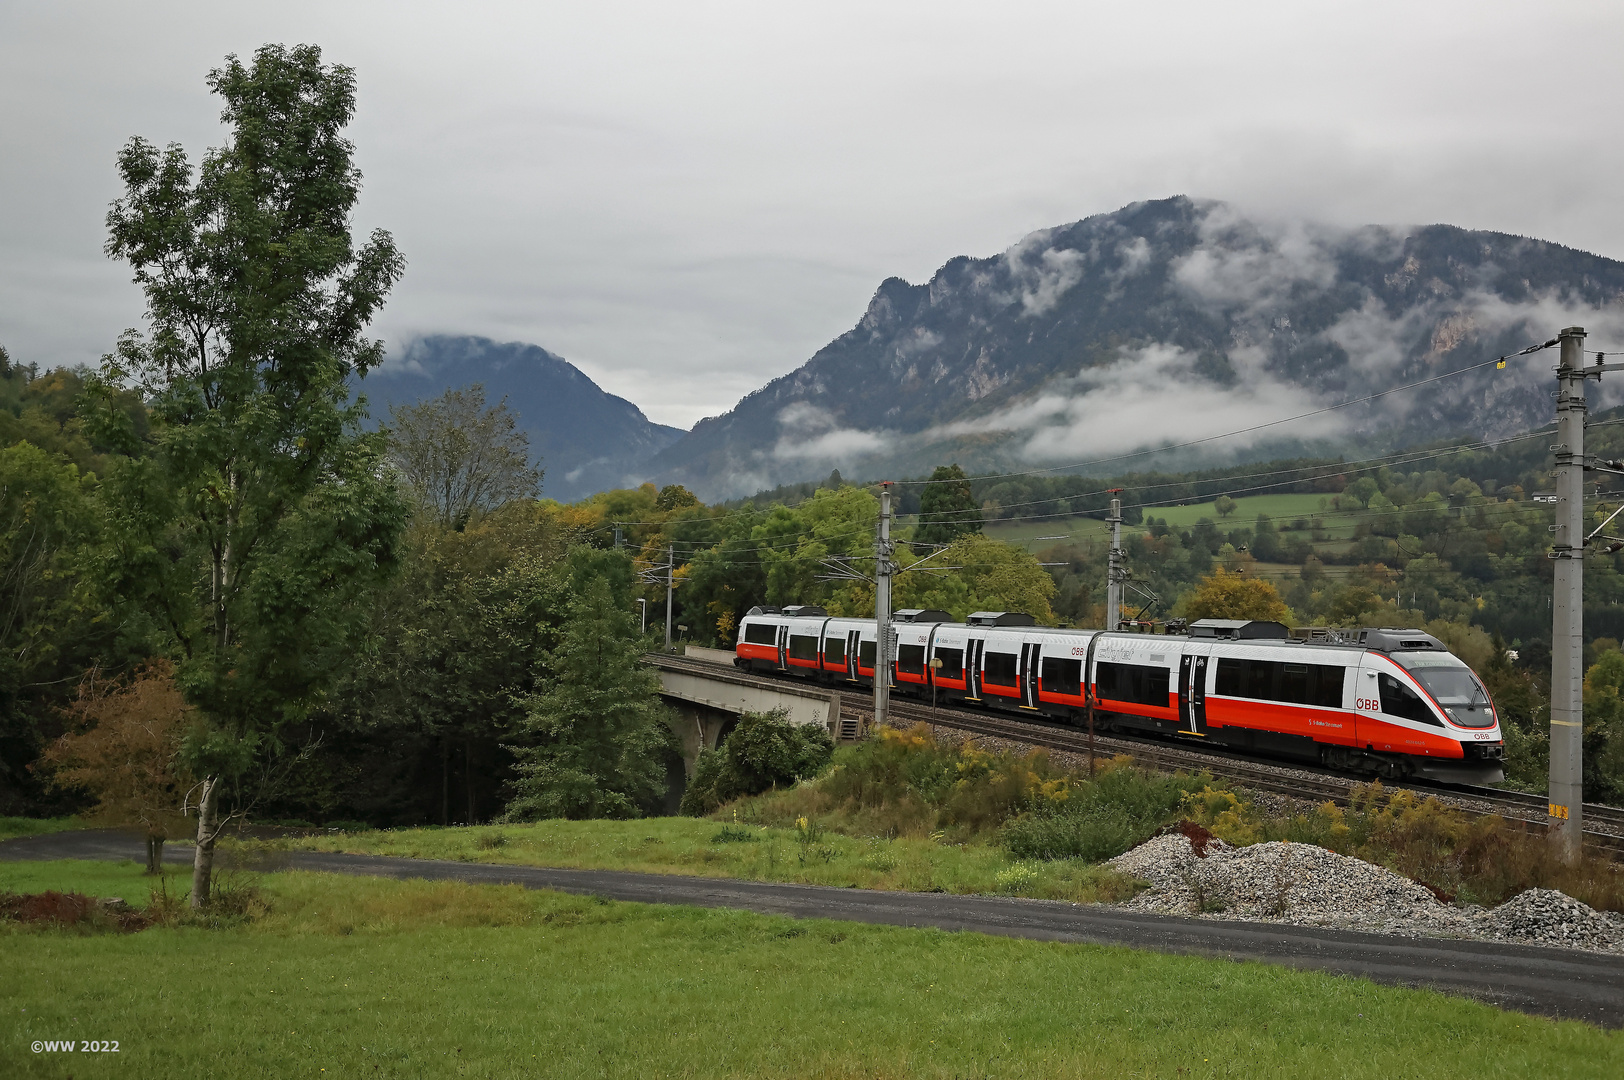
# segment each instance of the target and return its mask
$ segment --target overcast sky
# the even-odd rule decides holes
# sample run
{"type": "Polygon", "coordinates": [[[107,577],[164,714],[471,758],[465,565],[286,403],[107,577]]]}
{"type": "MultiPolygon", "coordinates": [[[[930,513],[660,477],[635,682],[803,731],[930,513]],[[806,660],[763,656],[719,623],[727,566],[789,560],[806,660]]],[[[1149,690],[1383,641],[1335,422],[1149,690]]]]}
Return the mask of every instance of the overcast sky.
{"type": "Polygon", "coordinates": [[[1231,200],[1246,210],[1351,224],[1443,222],[1536,236],[1624,258],[1624,143],[1619,139],[1624,65],[1624,4],[1613,2],[1286,2],[714,3],[28,3],[0,0],[0,340],[20,363],[93,363],[142,310],[127,270],[101,255],[106,205],[118,195],[113,156],[131,134],[200,151],[220,141],[219,106],[203,86],[207,69],[266,42],[314,43],[359,73],[359,111],[352,132],[366,180],[357,226],[392,229],[410,267],[375,329],[394,344],[421,333],[454,332],[533,342],[560,354],[659,421],[687,427],[797,365],[856,322],[883,277],[925,280],[949,257],[1000,252],[1027,231],[1177,193],[1231,200]]]}

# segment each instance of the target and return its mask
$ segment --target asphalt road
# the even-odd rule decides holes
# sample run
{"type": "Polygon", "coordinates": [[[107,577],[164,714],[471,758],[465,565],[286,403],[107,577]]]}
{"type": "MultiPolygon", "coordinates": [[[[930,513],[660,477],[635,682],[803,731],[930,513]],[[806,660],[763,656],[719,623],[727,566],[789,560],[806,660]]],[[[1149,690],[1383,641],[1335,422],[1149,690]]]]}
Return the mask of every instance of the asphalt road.
{"type": "MultiPolygon", "coordinates": [[[[1122,945],[1171,953],[1254,961],[1367,978],[1386,984],[1430,988],[1533,1014],[1582,1020],[1610,1028],[1624,1027],[1624,958],[1550,948],[1483,942],[1404,938],[1257,922],[1214,921],[1129,913],[1110,908],[1014,898],[894,892],[611,871],[566,870],[373,856],[299,852],[279,857],[275,867],[397,878],[446,879],[593,894],[624,901],[736,908],[795,917],[814,917],[911,927],[928,927],[1070,943],[1122,945]]],[[[0,841],[0,860],[89,859],[145,859],[140,838],[98,829],[0,841]]],[[[172,845],[165,850],[165,862],[190,862],[191,848],[172,845]]]]}

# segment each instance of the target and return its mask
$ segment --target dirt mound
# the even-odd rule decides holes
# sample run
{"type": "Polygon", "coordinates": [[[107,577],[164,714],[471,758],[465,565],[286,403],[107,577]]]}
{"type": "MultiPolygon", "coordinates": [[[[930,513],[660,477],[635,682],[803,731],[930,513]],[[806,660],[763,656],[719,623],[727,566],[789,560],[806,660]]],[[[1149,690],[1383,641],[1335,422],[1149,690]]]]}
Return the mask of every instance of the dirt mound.
{"type": "Polygon", "coordinates": [[[145,914],[129,907],[121,898],[97,898],[82,894],[48,890],[37,894],[0,894],[0,919],[30,924],[49,924],[124,931],[138,931],[152,924],[145,914]]]}

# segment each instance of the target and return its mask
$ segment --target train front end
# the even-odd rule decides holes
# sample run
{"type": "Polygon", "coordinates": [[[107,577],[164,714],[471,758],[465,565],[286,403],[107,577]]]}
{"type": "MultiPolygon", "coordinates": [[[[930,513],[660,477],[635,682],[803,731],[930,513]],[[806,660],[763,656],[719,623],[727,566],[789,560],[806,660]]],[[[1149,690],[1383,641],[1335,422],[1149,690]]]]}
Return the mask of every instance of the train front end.
{"type": "Polygon", "coordinates": [[[1371,632],[1369,643],[1377,648],[1367,655],[1361,710],[1367,699],[1381,715],[1360,718],[1361,741],[1369,741],[1377,751],[1407,755],[1415,774],[1444,782],[1483,785],[1504,781],[1504,740],[1497,713],[1480,676],[1436,638],[1418,632],[1371,632]]]}

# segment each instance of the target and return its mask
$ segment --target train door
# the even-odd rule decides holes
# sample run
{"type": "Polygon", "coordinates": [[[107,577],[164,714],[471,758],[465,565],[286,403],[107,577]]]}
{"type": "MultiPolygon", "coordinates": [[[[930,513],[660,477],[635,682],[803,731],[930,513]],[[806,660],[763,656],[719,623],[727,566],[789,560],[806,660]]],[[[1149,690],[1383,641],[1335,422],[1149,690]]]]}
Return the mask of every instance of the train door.
{"type": "Polygon", "coordinates": [[[847,633],[846,652],[847,678],[855,683],[859,678],[858,670],[860,630],[852,630],[847,633]]]}
{"type": "Polygon", "coordinates": [[[787,670],[787,645],[790,627],[786,624],[778,627],[778,638],[777,642],[778,652],[778,668],[787,670]]]}
{"type": "Polygon", "coordinates": [[[1021,703],[1023,708],[1037,710],[1039,701],[1038,682],[1040,671],[1040,644],[1031,642],[1022,644],[1020,667],[1021,703]]]}
{"type": "Polygon", "coordinates": [[[1180,726],[1193,734],[1205,734],[1207,729],[1205,706],[1205,695],[1209,657],[1205,651],[1194,653],[1187,650],[1180,659],[1179,684],[1180,726]]]}
{"type": "Polygon", "coordinates": [[[972,701],[980,701],[980,681],[981,657],[984,641],[972,638],[967,641],[965,653],[965,661],[966,699],[972,701]]]}

